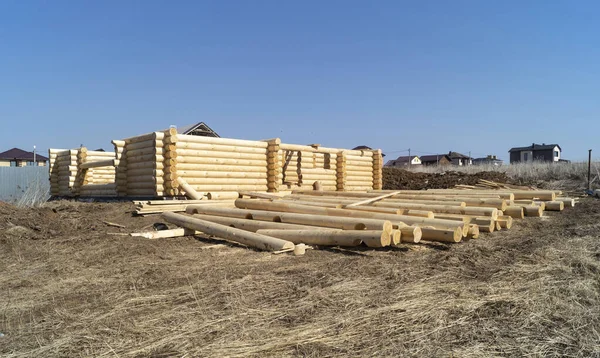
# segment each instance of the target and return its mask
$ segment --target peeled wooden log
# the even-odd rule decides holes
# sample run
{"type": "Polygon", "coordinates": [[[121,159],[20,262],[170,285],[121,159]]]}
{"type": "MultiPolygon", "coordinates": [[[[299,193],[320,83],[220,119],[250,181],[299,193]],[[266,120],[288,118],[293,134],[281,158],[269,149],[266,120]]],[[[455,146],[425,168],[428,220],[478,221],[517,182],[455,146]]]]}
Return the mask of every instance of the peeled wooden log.
{"type": "Polygon", "coordinates": [[[131,137],[123,139],[123,140],[126,144],[127,145],[134,143],[136,143],[151,140],[162,140],[164,137],[164,133],[158,132],[153,132],[147,134],[131,137]]]}
{"type": "Polygon", "coordinates": [[[552,211],[561,211],[564,209],[564,205],[565,205],[563,201],[548,201],[546,202],[545,203],[545,210],[552,211]]]}
{"type": "Polygon", "coordinates": [[[293,249],[294,245],[292,242],[268,236],[250,232],[234,228],[179,214],[173,213],[163,213],[162,216],[166,221],[177,225],[186,228],[203,232],[203,233],[239,243],[249,246],[268,251],[276,251],[289,249],[293,249]]]}
{"type": "Polygon", "coordinates": [[[190,199],[198,200],[202,199],[204,195],[198,192],[188,184],[185,180],[180,177],[178,179],[177,177],[177,182],[179,185],[190,199]]]}
{"type": "Polygon", "coordinates": [[[470,223],[470,224],[474,224],[478,225],[479,231],[482,232],[486,232],[490,233],[494,231],[496,228],[496,220],[494,220],[487,218],[477,217],[473,217],[470,223]]]}
{"type": "MultiPolygon", "coordinates": [[[[398,229],[394,229],[389,236],[391,243],[391,245],[399,245],[401,242],[401,236],[402,234],[400,230],[398,229]]],[[[369,246],[368,242],[367,245],[367,246],[372,247],[374,246],[369,246]]]]}
{"type": "Polygon", "coordinates": [[[115,159],[111,159],[109,160],[100,161],[92,162],[86,162],[79,165],[80,169],[85,169],[102,167],[111,166],[117,166],[119,165],[119,161],[115,159]]]}
{"type": "Polygon", "coordinates": [[[432,219],[435,218],[435,214],[431,211],[423,210],[408,209],[404,209],[400,214],[401,215],[409,216],[413,216],[432,219]]]}
{"type": "MultiPolygon", "coordinates": [[[[177,153],[177,158],[184,157],[193,157],[216,158],[227,158],[231,159],[252,160],[260,160],[266,163],[267,157],[266,151],[260,154],[253,153],[225,152],[210,151],[194,150],[190,150],[178,149],[176,153],[177,153]]],[[[164,157],[169,158],[169,155],[164,157]]]]}
{"type": "Polygon", "coordinates": [[[431,227],[421,227],[422,233],[422,239],[429,241],[436,241],[443,242],[456,243],[461,241],[463,236],[463,232],[460,228],[450,229],[439,229],[431,227]]]}
{"type": "MultiPolygon", "coordinates": [[[[293,224],[277,222],[263,221],[220,216],[197,214],[192,215],[200,219],[225,225],[248,231],[255,232],[262,229],[285,230],[321,230],[338,231],[342,232],[340,229],[327,228],[314,226],[293,224]]],[[[348,230],[343,232],[353,232],[348,230]]]]}
{"type": "Polygon", "coordinates": [[[513,223],[513,218],[510,216],[505,216],[507,215],[503,216],[499,216],[497,220],[497,221],[500,225],[500,227],[505,229],[509,229],[512,227],[513,223]]]}
{"type": "Polygon", "coordinates": [[[420,227],[414,226],[405,226],[398,229],[401,231],[401,242],[412,243],[419,243],[422,237],[422,230],[420,227]]]}
{"type": "Polygon", "coordinates": [[[211,176],[220,175],[216,173],[238,173],[242,174],[256,173],[267,173],[267,164],[261,161],[258,166],[254,165],[245,166],[239,165],[222,165],[218,164],[214,165],[208,164],[202,164],[186,163],[181,161],[181,158],[179,158],[177,165],[179,171],[183,171],[191,176],[200,177],[204,176],[203,173],[210,173],[211,176]]]}
{"type": "Polygon", "coordinates": [[[186,212],[190,214],[196,214],[219,215],[231,217],[268,221],[315,226],[326,227],[348,230],[362,230],[366,229],[373,230],[383,230],[389,232],[393,229],[390,221],[365,218],[361,218],[329,217],[321,215],[303,214],[290,213],[278,211],[258,210],[252,210],[248,209],[244,210],[236,209],[216,208],[203,206],[191,205],[187,208],[186,212]]]}
{"type": "Polygon", "coordinates": [[[268,188],[266,183],[263,185],[234,185],[236,184],[228,185],[209,185],[199,184],[201,185],[190,184],[195,190],[205,192],[223,192],[244,191],[242,190],[249,191],[262,191],[266,192],[268,188]]]}
{"type": "Polygon", "coordinates": [[[267,170],[251,172],[235,171],[204,171],[182,170],[178,167],[178,172],[179,176],[198,179],[199,178],[210,178],[217,179],[215,178],[234,179],[267,179],[267,170]]]}
{"type": "Polygon", "coordinates": [[[176,229],[164,230],[156,231],[135,233],[131,233],[130,236],[135,237],[142,237],[147,239],[151,239],[170,238],[188,236],[195,235],[197,231],[184,228],[178,228],[176,229]]]}
{"type": "MultiPolygon", "coordinates": [[[[222,145],[206,143],[198,143],[182,141],[178,141],[177,144],[177,152],[183,151],[184,153],[190,151],[216,152],[225,153],[234,153],[257,154],[267,154],[267,148],[260,148],[241,146],[222,145]]],[[[207,155],[210,157],[211,155],[207,155]]]]}
{"type": "Polygon", "coordinates": [[[358,246],[362,241],[369,247],[383,247],[391,245],[390,233],[383,231],[364,230],[348,231],[343,231],[321,230],[315,228],[308,230],[257,230],[258,233],[287,240],[297,244],[302,243],[311,245],[334,246],[358,246]]]}
{"type": "Polygon", "coordinates": [[[508,206],[503,212],[505,216],[509,216],[513,218],[519,219],[523,219],[525,215],[523,207],[517,206],[508,206]]]}
{"type": "Polygon", "coordinates": [[[239,199],[235,201],[236,207],[245,209],[266,210],[273,210],[283,212],[289,212],[313,214],[324,216],[331,218],[335,216],[339,217],[366,218],[392,221],[395,226],[400,227],[410,225],[422,225],[433,226],[439,228],[449,228],[460,227],[465,230],[469,229],[466,225],[449,220],[441,220],[401,215],[386,214],[348,209],[338,209],[318,207],[295,204],[281,201],[275,202],[269,202],[260,200],[248,199],[239,199]]]}
{"type": "Polygon", "coordinates": [[[523,199],[521,200],[514,200],[511,205],[524,205],[529,206],[534,205],[534,201],[532,200],[523,199]]]}
{"type": "Polygon", "coordinates": [[[525,216],[537,217],[541,217],[543,216],[543,212],[542,207],[538,206],[525,206],[523,208],[525,216]]]}
{"type": "Polygon", "coordinates": [[[239,193],[234,191],[230,192],[210,192],[206,193],[207,198],[210,200],[219,200],[238,199],[239,197],[239,193]]]}
{"type": "Polygon", "coordinates": [[[556,198],[556,201],[561,201],[564,203],[564,207],[574,207],[575,205],[575,199],[571,198],[556,198]]]}
{"type": "Polygon", "coordinates": [[[431,211],[435,213],[444,213],[455,214],[470,215],[489,216],[493,218],[497,218],[497,214],[498,210],[495,208],[473,207],[460,207],[448,205],[410,204],[402,204],[400,205],[392,203],[381,202],[377,202],[372,204],[373,206],[380,207],[390,207],[402,209],[411,209],[431,211]]]}
{"type": "Polygon", "coordinates": [[[177,134],[177,143],[193,143],[208,144],[223,145],[243,147],[256,148],[262,148],[266,149],[268,146],[268,142],[233,139],[212,137],[196,136],[191,135],[187,135],[177,134]]]}
{"type": "Polygon", "coordinates": [[[235,178],[197,178],[186,176],[185,178],[187,182],[191,185],[253,185],[264,185],[266,188],[267,182],[266,177],[261,179],[257,179],[235,178]]]}
{"type": "Polygon", "coordinates": [[[480,234],[479,226],[475,224],[470,224],[468,233],[466,237],[470,239],[475,239],[479,238],[480,234]]]}
{"type": "Polygon", "coordinates": [[[178,156],[178,163],[195,164],[222,165],[237,166],[255,166],[265,168],[265,171],[267,167],[266,156],[264,160],[257,159],[234,159],[224,158],[206,157],[184,156],[178,156]]]}

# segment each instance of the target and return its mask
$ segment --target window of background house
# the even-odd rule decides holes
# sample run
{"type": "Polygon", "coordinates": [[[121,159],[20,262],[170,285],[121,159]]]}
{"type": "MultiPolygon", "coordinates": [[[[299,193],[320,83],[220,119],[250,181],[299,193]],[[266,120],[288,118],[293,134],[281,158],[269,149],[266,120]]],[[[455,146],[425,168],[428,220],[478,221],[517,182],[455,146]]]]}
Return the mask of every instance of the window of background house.
{"type": "Polygon", "coordinates": [[[559,152],[558,151],[554,151],[554,157],[557,157],[555,158],[559,157],[559,152]]]}
{"type": "Polygon", "coordinates": [[[16,161],[10,161],[10,166],[12,167],[16,167],[17,165],[16,161]]]}
{"type": "Polygon", "coordinates": [[[528,154],[530,153],[524,153],[523,157],[524,159],[524,161],[528,161],[528,154]]]}

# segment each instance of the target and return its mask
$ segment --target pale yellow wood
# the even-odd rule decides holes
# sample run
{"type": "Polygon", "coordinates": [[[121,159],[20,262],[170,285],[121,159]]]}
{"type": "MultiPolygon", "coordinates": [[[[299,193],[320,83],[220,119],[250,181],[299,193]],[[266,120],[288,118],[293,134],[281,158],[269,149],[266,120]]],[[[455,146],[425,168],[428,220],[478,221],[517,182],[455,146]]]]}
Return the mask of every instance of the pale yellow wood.
{"type": "Polygon", "coordinates": [[[185,178],[187,182],[191,185],[264,185],[266,188],[267,182],[266,178],[261,179],[245,178],[200,178],[190,177],[186,176],[185,178]]]}
{"type": "Polygon", "coordinates": [[[194,188],[189,185],[187,181],[180,177],[178,179],[177,177],[177,182],[181,187],[189,198],[192,199],[199,200],[205,195],[202,193],[197,192],[194,188]]]}
{"type": "MultiPolygon", "coordinates": [[[[233,227],[248,231],[255,232],[262,229],[289,230],[326,230],[343,232],[341,230],[314,226],[292,224],[288,224],[279,222],[273,222],[239,218],[219,216],[212,215],[194,214],[193,216],[207,221],[214,222],[233,227]]],[[[347,230],[346,232],[353,232],[347,230]]]]}
{"type": "Polygon", "coordinates": [[[503,212],[504,216],[509,216],[513,218],[520,219],[524,218],[524,211],[523,207],[517,206],[507,206],[507,207],[503,212]]]}
{"type": "Polygon", "coordinates": [[[203,233],[243,244],[249,246],[269,251],[273,251],[294,248],[294,244],[292,242],[279,239],[230,227],[220,224],[210,222],[196,218],[174,213],[163,213],[162,216],[165,220],[176,225],[190,229],[203,232],[203,233]]]}
{"type": "Polygon", "coordinates": [[[217,165],[240,166],[251,166],[264,168],[266,170],[267,167],[266,160],[259,160],[239,159],[217,158],[196,157],[190,156],[182,156],[178,158],[178,164],[200,164],[217,165]]]}
{"type": "Polygon", "coordinates": [[[234,139],[222,138],[208,137],[178,134],[178,143],[197,143],[208,144],[225,145],[245,147],[260,148],[267,148],[268,143],[259,141],[255,141],[234,139]]]}
{"type": "Polygon", "coordinates": [[[206,143],[197,143],[191,142],[179,141],[176,146],[178,152],[200,151],[210,153],[214,153],[218,152],[223,153],[239,153],[250,154],[267,155],[267,148],[259,148],[239,146],[222,145],[206,143]]]}
{"type": "Polygon", "coordinates": [[[239,193],[234,191],[226,192],[224,191],[220,192],[216,191],[218,192],[207,192],[206,195],[209,200],[219,200],[238,199],[239,197],[239,193]]]}
{"type": "Polygon", "coordinates": [[[420,227],[414,226],[407,226],[399,229],[401,232],[401,242],[406,243],[419,243],[422,237],[422,230],[420,227]]]}
{"type": "Polygon", "coordinates": [[[497,220],[498,223],[500,224],[501,228],[508,229],[509,229],[512,227],[513,223],[513,218],[510,216],[499,216],[497,220]]]}
{"type": "Polygon", "coordinates": [[[554,201],[549,201],[545,202],[545,210],[552,211],[562,211],[564,208],[565,204],[563,201],[559,201],[558,200],[554,201]]]}
{"type": "Polygon", "coordinates": [[[313,228],[306,230],[291,230],[263,229],[256,231],[269,236],[276,237],[293,242],[296,244],[302,243],[311,245],[334,246],[345,246],[350,247],[359,245],[363,242],[370,247],[384,247],[390,245],[390,234],[383,231],[359,230],[352,231],[348,230],[341,231],[333,230],[321,230],[317,228],[313,228]]]}
{"type": "Polygon", "coordinates": [[[392,196],[397,194],[397,192],[391,192],[393,193],[388,193],[372,198],[370,198],[359,201],[349,204],[345,205],[346,208],[362,205],[370,204],[375,202],[392,196]]]}
{"type": "Polygon", "coordinates": [[[456,243],[461,241],[463,236],[463,232],[460,228],[450,229],[440,229],[432,227],[421,227],[423,240],[432,241],[446,242],[451,243],[456,243]]]}

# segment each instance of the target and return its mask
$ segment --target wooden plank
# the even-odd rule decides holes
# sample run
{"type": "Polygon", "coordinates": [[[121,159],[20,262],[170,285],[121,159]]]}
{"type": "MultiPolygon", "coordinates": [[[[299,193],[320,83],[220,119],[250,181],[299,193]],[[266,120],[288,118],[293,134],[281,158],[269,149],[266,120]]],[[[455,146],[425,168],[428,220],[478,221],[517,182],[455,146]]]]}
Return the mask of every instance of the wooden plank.
{"type": "Polygon", "coordinates": [[[393,193],[389,193],[372,198],[370,198],[346,205],[342,206],[345,208],[369,204],[373,202],[381,200],[398,194],[400,192],[391,192],[393,193]]]}

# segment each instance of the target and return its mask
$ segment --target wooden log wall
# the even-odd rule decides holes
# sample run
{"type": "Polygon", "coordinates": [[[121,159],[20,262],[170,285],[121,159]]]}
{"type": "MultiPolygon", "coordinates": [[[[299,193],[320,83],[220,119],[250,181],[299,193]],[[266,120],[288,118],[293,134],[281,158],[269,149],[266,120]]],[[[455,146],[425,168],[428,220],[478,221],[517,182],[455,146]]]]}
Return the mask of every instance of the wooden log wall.
{"type": "Polygon", "coordinates": [[[74,194],[72,190],[75,184],[77,173],[77,158],[78,150],[49,149],[49,161],[50,181],[51,195],[58,196],[70,196],[74,194]]]}
{"type": "Polygon", "coordinates": [[[198,192],[209,192],[238,191],[242,190],[266,192],[268,188],[268,151],[269,143],[265,141],[253,141],[185,135],[178,135],[178,140],[176,144],[177,162],[177,175],[198,192]]]}
{"type": "Polygon", "coordinates": [[[184,191],[179,187],[182,181],[202,196],[211,197],[223,193],[235,193],[240,191],[271,192],[299,189],[311,189],[315,182],[320,182],[320,190],[333,191],[362,191],[381,188],[381,152],[368,150],[343,150],[312,145],[308,146],[281,143],[279,138],[257,141],[195,136],[177,134],[176,128],[160,132],[154,132],[121,140],[112,140],[115,152],[96,152],[81,148],[77,150],[50,150],[50,166],[53,195],[76,196],[96,193],[100,196],[112,195],[138,197],[184,196],[184,191]],[[89,162],[103,162],[91,168],[89,162]],[[114,160],[113,164],[104,166],[110,159],[114,160]]]}

